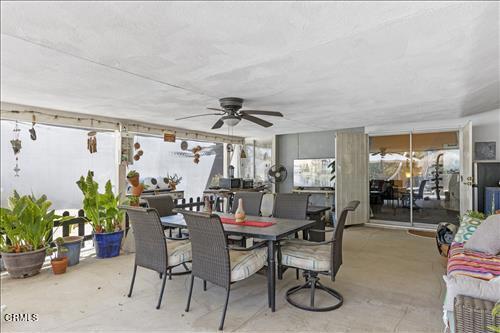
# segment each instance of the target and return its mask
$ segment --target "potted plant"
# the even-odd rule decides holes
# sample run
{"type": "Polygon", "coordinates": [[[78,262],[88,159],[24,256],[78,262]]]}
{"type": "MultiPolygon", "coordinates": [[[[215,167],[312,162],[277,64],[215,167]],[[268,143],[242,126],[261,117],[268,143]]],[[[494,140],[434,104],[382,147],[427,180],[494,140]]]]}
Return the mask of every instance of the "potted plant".
{"type": "Polygon", "coordinates": [[[67,237],[63,237],[64,244],[66,249],[67,249],[68,266],[72,266],[78,264],[80,258],[81,248],[84,237],[80,236],[65,236],[67,237]]]}
{"type": "Polygon", "coordinates": [[[6,269],[11,277],[16,278],[22,278],[32,276],[38,274],[42,266],[45,259],[47,246],[49,243],[49,236],[54,226],[54,220],[66,221],[74,217],[64,217],[56,215],[54,210],[49,210],[51,203],[44,194],[39,199],[32,195],[20,196],[15,190],[13,196],[9,198],[9,208],[0,208],[0,232],[6,235],[9,242],[3,237],[0,237],[0,243],[1,253],[6,269]]]}
{"type": "Polygon", "coordinates": [[[139,179],[140,175],[137,171],[133,170],[130,170],[127,175],[127,179],[132,187],[131,190],[132,195],[138,197],[141,195],[144,190],[144,184],[140,183],[139,179]]]}
{"type": "Polygon", "coordinates": [[[65,273],[68,265],[68,257],[64,254],[68,252],[68,249],[62,245],[64,245],[64,241],[62,237],[58,237],[55,241],[56,247],[47,249],[47,253],[51,258],[51,263],[52,269],[54,274],[61,274],[65,273]]]}
{"type": "Polygon", "coordinates": [[[105,185],[105,193],[98,193],[99,185],[93,178],[93,173],[89,171],[86,178],[82,176],[76,183],[84,195],[83,204],[83,210],[93,229],[94,244],[97,258],[105,258],[114,257],[119,255],[123,233],[120,222],[123,220],[124,212],[119,209],[120,201],[120,195],[115,196],[112,190],[111,182],[108,180],[105,185]]]}
{"type": "Polygon", "coordinates": [[[129,198],[129,202],[130,206],[138,207],[140,202],[140,197],[136,196],[130,196],[129,198]]]}
{"type": "Polygon", "coordinates": [[[168,182],[169,186],[172,191],[174,191],[176,190],[176,186],[179,185],[182,179],[182,177],[180,177],[176,174],[175,174],[172,176],[171,177],[168,173],[166,178],[165,176],[165,178],[168,182]]]}

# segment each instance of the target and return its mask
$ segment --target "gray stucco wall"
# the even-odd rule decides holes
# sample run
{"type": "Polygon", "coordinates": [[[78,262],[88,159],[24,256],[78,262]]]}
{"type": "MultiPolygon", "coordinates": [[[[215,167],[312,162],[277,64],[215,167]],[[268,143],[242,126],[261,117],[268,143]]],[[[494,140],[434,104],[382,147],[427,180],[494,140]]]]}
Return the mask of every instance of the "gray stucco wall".
{"type": "MultiPolygon", "coordinates": [[[[335,158],[335,131],[322,131],[318,132],[278,135],[276,140],[277,142],[277,162],[285,166],[288,172],[288,175],[284,182],[278,184],[277,192],[282,193],[290,193],[293,189],[293,161],[296,159],[319,158],[335,158]]],[[[324,194],[316,194],[311,196],[311,203],[319,205],[331,205],[333,198],[331,195],[327,202],[324,194]]]]}

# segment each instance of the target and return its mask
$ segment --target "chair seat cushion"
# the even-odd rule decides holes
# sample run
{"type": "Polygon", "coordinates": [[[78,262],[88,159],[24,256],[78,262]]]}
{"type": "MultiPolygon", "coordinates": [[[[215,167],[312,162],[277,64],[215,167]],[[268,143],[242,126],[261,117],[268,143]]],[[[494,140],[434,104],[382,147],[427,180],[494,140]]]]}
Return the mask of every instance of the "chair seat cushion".
{"type": "Polygon", "coordinates": [[[322,245],[312,246],[302,245],[307,243],[314,244],[314,242],[311,242],[302,240],[300,241],[287,242],[281,247],[282,257],[281,263],[286,266],[313,271],[330,271],[330,265],[331,249],[330,245],[322,245]]]}
{"type": "Polygon", "coordinates": [[[170,240],[167,241],[168,259],[168,266],[175,266],[192,260],[191,244],[189,240],[182,240],[177,241],[170,240]]]}
{"type": "Polygon", "coordinates": [[[230,250],[229,252],[231,264],[231,282],[239,281],[248,277],[252,275],[261,269],[264,265],[267,260],[267,248],[259,248],[251,251],[238,251],[230,250]]]}

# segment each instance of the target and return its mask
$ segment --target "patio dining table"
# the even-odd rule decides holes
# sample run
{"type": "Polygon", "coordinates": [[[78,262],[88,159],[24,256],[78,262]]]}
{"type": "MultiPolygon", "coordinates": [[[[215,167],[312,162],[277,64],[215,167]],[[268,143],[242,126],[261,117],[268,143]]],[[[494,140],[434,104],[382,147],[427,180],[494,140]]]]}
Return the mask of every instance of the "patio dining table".
{"type": "MultiPolygon", "coordinates": [[[[276,242],[299,231],[311,228],[317,223],[315,220],[306,220],[286,219],[269,217],[251,216],[247,216],[247,221],[252,221],[273,222],[275,224],[265,227],[244,226],[233,224],[222,223],[226,235],[233,235],[242,236],[248,238],[257,238],[266,241],[268,253],[268,267],[267,271],[268,293],[268,305],[274,313],[275,309],[276,272],[276,242]]],[[[176,215],[161,217],[161,221],[164,226],[178,228],[186,228],[186,223],[182,215],[179,213],[176,215]]],[[[223,213],[215,213],[221,217],[230,218],[234,218],[235,215],[223,213]]]]}

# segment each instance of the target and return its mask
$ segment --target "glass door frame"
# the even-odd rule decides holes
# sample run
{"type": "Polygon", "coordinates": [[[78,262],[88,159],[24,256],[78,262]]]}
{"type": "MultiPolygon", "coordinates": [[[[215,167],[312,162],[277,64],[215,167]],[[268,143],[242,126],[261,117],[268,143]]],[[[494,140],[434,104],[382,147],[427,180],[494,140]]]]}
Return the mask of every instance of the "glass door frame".
{"type": "MultiPolygon", "coordinates": [[[[413,170],[413,134],[424,134],[456,131],[457,133],[461,133],[461,126],[456,127],[424,129],[413,129],[397,131],[389,131],[387,132],[379,131],[371,133],[367,133],[368,147],[370,138],[374,137],[396,135],[409,135],[410,171],[410,192],[410,219],[409,223],[404,221],[391,221],[375,219],[369,219],[369,223],[390,225],[404,227],[410,226],[425,229],[430,229],[429,226],[433,227],[436,225],[423,223],[415,223],[413,220],[413,187],[414,183],[413,170]]],[[[369,162],[369,157],[370,153],[368,153],[368,164],[369,162]]],[[[461,144],[460,139],[459,141],[459,147],[461,144]]]]}

